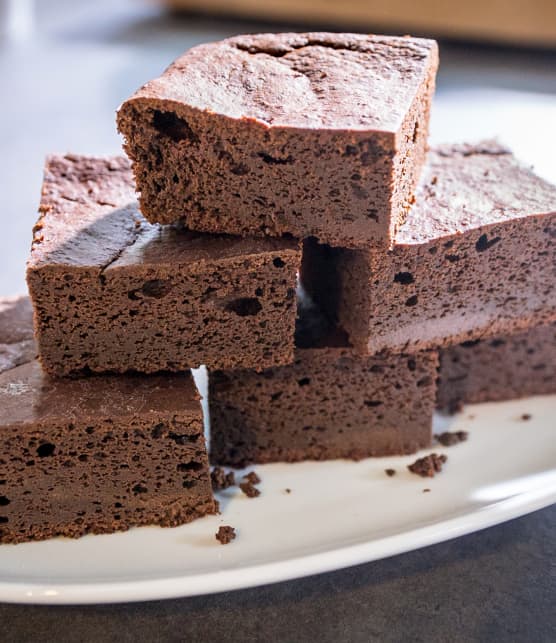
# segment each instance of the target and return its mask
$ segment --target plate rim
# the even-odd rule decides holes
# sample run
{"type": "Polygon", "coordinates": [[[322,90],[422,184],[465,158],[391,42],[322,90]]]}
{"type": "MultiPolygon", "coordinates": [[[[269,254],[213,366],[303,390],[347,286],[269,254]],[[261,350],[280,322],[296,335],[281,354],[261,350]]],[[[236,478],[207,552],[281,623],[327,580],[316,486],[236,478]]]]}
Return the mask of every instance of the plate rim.
{"type": "Polygon", "coordinates": [[[245,567],[197,574],[119,582],[109,581],[86,583],[56,583],[48,585],[31,582],[12,582],[0,580],[0,602],[24,604],[73,605],[120,603],[180,598],[232,591],[276,583],[333,571],[394,556],[470,534],[528,514],[556,503],[556,483],[544,487],[532,489],[469,511],[452,518],[354,545],[334,548],[319,553],[245,567]]]}

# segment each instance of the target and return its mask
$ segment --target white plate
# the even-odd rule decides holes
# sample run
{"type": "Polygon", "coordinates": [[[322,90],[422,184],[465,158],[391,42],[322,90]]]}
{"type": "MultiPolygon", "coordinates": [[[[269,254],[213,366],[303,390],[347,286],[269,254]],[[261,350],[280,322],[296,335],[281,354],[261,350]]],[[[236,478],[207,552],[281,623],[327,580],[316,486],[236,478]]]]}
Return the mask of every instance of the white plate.
{"type": "Polygon", "coordinates": [[[436,429],[469,430],[470,440],[454,447],[435,449],[449,455],[444,471],[432,480],[417,477],[405,468],[416,456],[364,460],[360,462],[333,461],[322,463],[280,464],[255,467],[262,479],[260,498],[249,499],[236,490],[221,493],[221,515],[203,519],[176,529],[142,528],[120,534],[0,546],[0,601],[46,603],[84,603],[145,600],[218,592],[295,578],[382,558],[479,530],[556,502],[556,395],[510,402],[467,407],[463,413],[450,420],[440,418],[436,429]],[[222,547],[213,536],[222,523],[236,527],[238,539],[222,547]],[[386,477],[384,470],[391,467],[398,471],[394,478],[386,477]],[[521,417],[525,412],[533,416],[526,422],[521,417]]]}

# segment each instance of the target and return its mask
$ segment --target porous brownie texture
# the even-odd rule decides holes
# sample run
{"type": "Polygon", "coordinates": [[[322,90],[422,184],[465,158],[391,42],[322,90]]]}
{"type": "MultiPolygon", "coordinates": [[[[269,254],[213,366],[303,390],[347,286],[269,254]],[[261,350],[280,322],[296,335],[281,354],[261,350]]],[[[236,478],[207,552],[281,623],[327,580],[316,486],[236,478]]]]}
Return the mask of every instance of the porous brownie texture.
{"type": "Polygon", "coordinates": [[[444,411],[452,412],[465,403],[477,403],[513,399],[530,396],[556,393],[556,323],[529,329],[524,332],[489,339],[472,341],[444,349],[440,353],[440,376],[438,386],[438,407],[444,411]]]}
{"type": "MultiPolygon", "coordinates": [[[[36,359],[3,370],[0,376],[0,543],[12,543],[60,536],[77,537],[87,533],[109,533],[140,525],[175,526],[216,511],[211,488],[199,397],[190,373],[164,376],[95,376],[85,379],[53,379],[44,374],[36,359]]],[[[31,309],[26,303],[27,319],[18,323],[24,335],[32,329],[31,309]]],[[[10,324],[0,313],[0,336],[10,324]]],[[[5,309],[6,301],[1,301],[0,306],[5,309]]]]}
{"type": "Polygon", "coordinates": [[[361,459],[365,457],[407,454],[430,445],[432,420],[435,400],[438,357],[435,351],[406,355],[362,358],[346,345],[345,334],[335,331],[315,339],[306,333],[300,333],[294,363],[289,366],[267,369],[261,373],[246,370],[235,372],[216,371],[209,374],[209,400],[211,423],[210,459],[213,463],[241,467],[248,464],[281,461],[321,460],[337,458],[361,459]]]}
{"type": "Polygon", "coordinates": [[[35,227],[27,278],[34,306],[40,360],[50,375],[66,375],[78,372],[177,371],[205,364],[214,368],[262,367],[290,362],[293,358],[293,339],[296,313],[295,296],[296,276],[302,256],[298,241],[286,239],[256,239],[196,233],[177,227],[146,223],[137,208],[131,172],[126,158],[50,157],[46,166],[39,220],[35,227]]]}
{"type": "Polygon", "coordinates": [[[417,193],[416,202],[406,222],[398,231],[393,249],[386,253],[369,250],[336,249],[308,240],[305,246],[301,280],[308,292],[348,333],[350,341],[360,354],[374,354],[383,350],[408,352],[513,332],[556,319],[556,187],[538,177],[515,160],[509,151],[491,140],[475,145],[447,145],[432,149],[417,193]]]}
{"type": "Polygon", "coordinates": [[[388,246],[407,211],[425,159],[430,107],[438,62],[438,51],[435,41],[415,38],[352,34],[312,33],[283,33],[240,36],[195,47],[176,60],[160,77],[147,83],[122,105],[118,113],[118,127],[125,140],[125,149],[133,163],[143,214],[152,222],[168,223],[183,220],[189,229],[245,235],[314,236],[324,242],[341,247],[388,246]]]}

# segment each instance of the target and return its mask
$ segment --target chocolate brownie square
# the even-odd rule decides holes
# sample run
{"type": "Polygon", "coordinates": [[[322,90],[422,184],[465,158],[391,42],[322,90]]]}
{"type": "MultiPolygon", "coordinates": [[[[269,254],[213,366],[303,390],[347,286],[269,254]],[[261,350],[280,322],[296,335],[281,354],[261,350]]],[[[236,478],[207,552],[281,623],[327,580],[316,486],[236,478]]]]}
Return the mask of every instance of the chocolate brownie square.
{"type": "Polygon", "coordinates": [[[183,220],[189,229],[252,236],[290,234],[301,239],[312,235],[324,242],[341,247],[389,246],[399,224],[403,221],[425,159],[430,107],[438,62],[437,43],[426,39],[355,34],[313,33],[283,33],[240,36],[195,47],[176,60],[161,77],[147,83],[120,107],[117,126],[125,139],[125,148],[134,165],[142,212],[150,222],[168,223],[183,220]]]}
{"type": "Polygon", "coordinates": [[[39,221],[35,227],[27,277],[34,308],[40,358],[44,368],[52,375],[66,375],[87,369],[93,372],[137,372],[178,371],[205,364],[214,368],[265,367],[292,361],[296,311],[295,300],[296,276],[302,255],[298,242],[286,239],[254,239],[197,233],[176,227],[148,224],[138,212],[131,171],[126,158],[50,157],[46,167],[39,221]]]}
{"type": "Polygon", "coordinates": [[[412,209],[406,222],[398,231],[393,249],[387,253],[368,250],[334,249],[307,241],[302,270],[302,283],[312,297],[348,332],[351,343],[362,354],[373,354],[383,350],[414,351],[512,332],[556,319],[556,187],[541,179],[515,160],[511,153],[493,141],[473,145],[446,145],[432,150],[412,209]]]}
{"type": "Polygon", "coordinates": [[[28,337],[32,330],[32,312],[27,297],[9,301],[0,300],[0,347],[11,345],[20,352],[20,365],[0,363],[0,543],[11,543],[60,536],[76,537],[88,533],[109,533],[140,525],[175,526],[215,512],[203,431],[203,420],[199,397],[190,373],[164,376],[95,376],[85,379],[52,379],[43,373],[38,363],[12,332],[18,329],[20,337],[28,337]]]}
{"type": "Polygon", "coordinates": [[[339,458],[359,459],[370,456],[381,456],[411,453],[431,445],[432,416],[435,404],[438,357],[434,351],[405,355],[360,358],[347,344],[345,333],[338,330],[323,330],[320,324],[314,324],[314,314],[306,314],[300,321],[295,359],[292,365],[267,369],[261,373],[245,370],[231,372],[215,371],[209,373],[209,401],[211,424],[210,459],[215,464],[243,467],[248,464],[281,461],[321,460],[339,458]]]}
{"type": "Polygon", "coordinates": [[[530,396],[556,393],[556,323],[532,328],[526,331],[494,338],[466,342],[440,351],[440,377],[438,385],[438,407],[444,411],[452,412],[465,403],[475,403],[513,399],[530,396]]]}

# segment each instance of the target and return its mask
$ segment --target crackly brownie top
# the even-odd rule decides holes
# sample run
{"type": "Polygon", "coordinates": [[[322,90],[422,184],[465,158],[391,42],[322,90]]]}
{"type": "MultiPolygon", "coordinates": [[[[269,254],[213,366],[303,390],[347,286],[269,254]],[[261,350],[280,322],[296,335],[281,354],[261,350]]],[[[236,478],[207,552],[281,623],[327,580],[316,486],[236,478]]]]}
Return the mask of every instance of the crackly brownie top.
{"type": "Polygon", "coordinates": [[[552,213],[556,214],[556,187],[537,176],[528,168],[516,160],[510,151],[495,141],[485,141],[475,144],[462,144],[442,145],[431,149],[416,195],[416,201],[405,224],[398,231],[395,243],[399,245],[424,243],[436,239],[464,232],[470,229],[498,222],[533,215],[552,213]]]}
{"type": "Polygon", "coordinates": [[[195,47],[180,57],[158,78],[144,85],[130,100],[145,99],[156,102],[158,108],[163,108],[159,101],[169,101],[237,119],[255,119],[265,125],[283,127],[397,131],[420,85],[431,69],[436,70],[438,57],[436,41],[425,39],[356,34],[315,33],[245,35],[195,47]]]}
{"type": "Polygon", "coordinates": [[[33,333],[33,313],[31,303],[28,297],[24,296],[0,298],[0,373],[6,371],[26,362],[33,360],[36,355],[36,346],[33,333]]]}
{"type": "Polygon", "coordinates": [[[0,423],[25,424],[56,418],[70,422],[72,418],[127,417],[144,416],[154,412],[192,412],[200,418],[199,396],[190,373],[150,376],[135,375],[115,376],[93,376],[81,379],[54,379],[45,375],[35,357],[35,345],[33,338],[32,311],[28,296],[9,299],[0,299],[0,423]],[[14,358],[8,364],[9,349],[13,349],[11,354],[14,358]]]}
{"type": "Polygon", "coordinates": [[[28,263],[29,270],[55,264],[75,268],[94,268],[101,272],[106,269],[127,265],[163,264],[192,264],[255,254],[279,252],[292,249],[298,251],[298,241],[280,238],[248,239],[219,235],[199,234],[175,227],[149,224],[140,213],[136,199],[134,184],[129,162],[123,157],[101,158],[68,155],[48,157],[45,169],[39,219],[34,228],[31,254],[28,263]]]}

